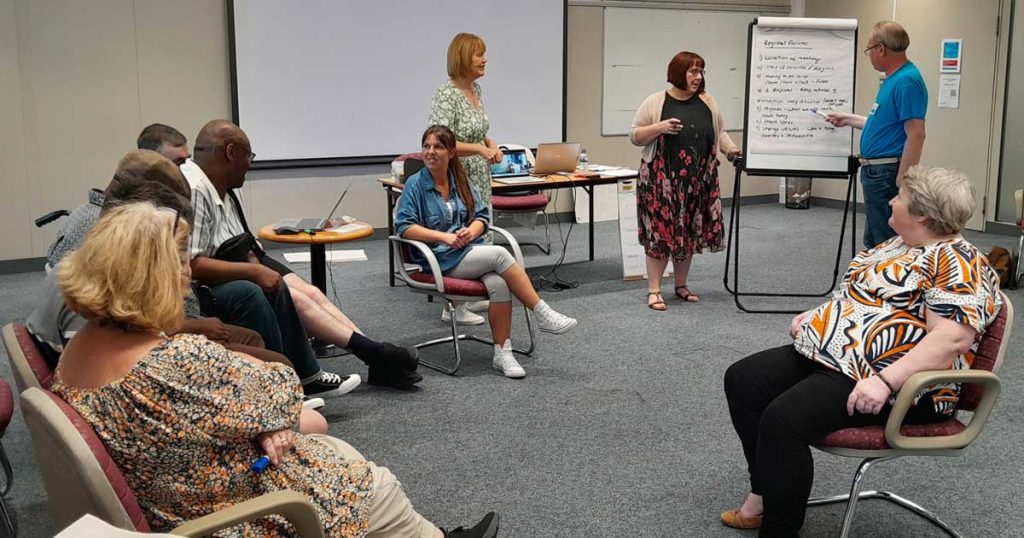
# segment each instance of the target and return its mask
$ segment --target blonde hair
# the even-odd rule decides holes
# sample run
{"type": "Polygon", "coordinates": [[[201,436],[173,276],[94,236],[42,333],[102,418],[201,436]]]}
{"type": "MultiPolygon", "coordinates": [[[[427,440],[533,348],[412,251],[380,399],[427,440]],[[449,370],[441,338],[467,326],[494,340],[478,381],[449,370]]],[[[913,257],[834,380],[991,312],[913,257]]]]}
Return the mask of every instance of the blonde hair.
{"type": "Polygon", "coordinates": [[[943,168],[915,165],[908,170],[902,179],[901,188],[907,196],[909,213],[926,218],[925,225],[934,233],[941,235],[949,235],[959,233],[973,214],[975,203],[974,190],[967,176],[957,171],[943,168]]]}
{"type": "Polygon", "coordinates": [[[872,34],[875,39],[876,43],[881,44],[887,49],[896,52],[903,52],[909,47],[910,43],[909,35],[901,24],[893,21],[882,21],[875,24],[872,30],[872,34]]]}
{"type": "Polygon", "coordinates": [[[182,265],[179,253],[188,238],[188,224],[173,211],[145,202],[128,204],[110,209],[104,213],[89,231],[80,247],[71,253],[59,267],[58,280],[68,307],[89,320],[112,324],[124,330],[136,332],[171,333],[179,329],[184,319],[182,265]]]}
{"type": "Polygon", "coordinates": [[[480,37],[474,34],[468,33],[459,33],[452,40],[448,48],[447,55],[447,72],[449,77],[453,79],[461,78],[469,75],[472,68],[472,62],[474,54],[486,52],[486,45],[480,37]]]}

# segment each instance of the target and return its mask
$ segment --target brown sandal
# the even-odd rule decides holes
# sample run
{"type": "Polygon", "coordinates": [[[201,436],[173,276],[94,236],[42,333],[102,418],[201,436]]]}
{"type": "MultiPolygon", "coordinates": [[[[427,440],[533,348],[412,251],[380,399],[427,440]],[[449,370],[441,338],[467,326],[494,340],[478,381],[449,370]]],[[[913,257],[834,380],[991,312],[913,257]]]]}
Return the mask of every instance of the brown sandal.
{"type": "Polygon", "coordinates": [[[701,298],[696,294],[692,293],[689,289],[687,285],[681,285],[675,287],[675,295],[681,299],[686,302],[693,303],[700,302],[701,298]],[[687,292],[683,294],[680,293],[680,288],[687,292]]]}
{"type": "MultiPolygon", "coordinates": [[[[648,302],[647,306],[651,309],[657,311],[662,312],[667,310],[667,305],[663,299],[658,300],[653,302],[648,302]]],[[[647,296],[648,298],[653,295],[661,298],[661,291],[655,291],[653,292],[648,292],[647,296]]]]}
{"type": "Polygon", "coordinates": [[[760,528],[763,516],[746,517],[741,515],[739,509],[734,509],[722,513],[720,517],[723,524],[730,527],[740,529],[755,529],[760,528]]]}

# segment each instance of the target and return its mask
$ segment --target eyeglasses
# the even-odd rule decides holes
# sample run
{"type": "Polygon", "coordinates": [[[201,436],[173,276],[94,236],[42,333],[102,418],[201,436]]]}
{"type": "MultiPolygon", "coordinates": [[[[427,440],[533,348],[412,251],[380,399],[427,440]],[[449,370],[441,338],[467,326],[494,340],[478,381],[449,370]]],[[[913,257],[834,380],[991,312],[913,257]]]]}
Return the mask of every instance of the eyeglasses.
{"type": "Polygon", "coordinates": [[[174,221],[172,229],[172,239],[177,238],[177,232],[179,225],[179,223],[182,219],[181,209],[175,209],[175,214],[174,221]]]}
{"type": "Polygon", "coordinates": [[[707,71],[703,68],[691,68],[687,70],[687,73],[694,76],[699,75],[704,76],[706,72],[707,71]]]}
{"type": "Polygon", "coordinates": [[[872,45],[863,50],[863,54],[868,55],[869,55],[871,50],[877,48],[884,45],[880,44],[882,43],[877,43],[879,44],[872,45]]]}
{"type": "MultiPolygon", "coordinates": [[[[232,145],[244,149],[248,154],[248,159],[250,163],[256,158],[256,153],[252,152],[250,148],[246,148],[240,144],[234,143],[229,143],[228,146],[232,145]]],[[[200,146],[198,145],[193,148],[193,153],[197,154],[204,153],[211,150],[213,148],[206,146],[200,146]]]]}
{"type": "Polygon", "coordinates": [[[250,148],[244,148],[246,147],[239,145],[241,144],[234,144],[235,146],[240,147],[245,151],[248,153],[248,159],[250,163],[254,161],[256,154],[252,152],[250,148]]]}

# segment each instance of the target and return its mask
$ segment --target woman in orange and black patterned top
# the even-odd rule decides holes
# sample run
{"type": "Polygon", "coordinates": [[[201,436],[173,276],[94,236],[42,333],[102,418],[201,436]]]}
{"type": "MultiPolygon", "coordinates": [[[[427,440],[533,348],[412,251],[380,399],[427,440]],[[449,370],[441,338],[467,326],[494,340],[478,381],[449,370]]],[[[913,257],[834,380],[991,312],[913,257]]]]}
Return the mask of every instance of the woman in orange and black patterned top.
{"type": "MultiPolygon", "coordinates": [[[[63,262],[58,277],[68,307],[90,320],[66,346],[51,389],[69,403],[92,426],[123,473],[154,531],[165,532],[187,521],[275,490],[291,489],[307,496],[318,512],[326,534],[333,537],[393,536],[440,537],[445,534],[413,510],[399,483],[387,469],[366,461],[348,447],[337,450],[310,432],[325,433],[328,425],[321,415],[302,408],[302,388],[293,370],[282,364],[269,364],[228,350],[202,336],[183,334],[167,337],[183,321],[182,296],[187,284],[182,277],[182,259],[188,224],[173,212],[146,203],[120,206],[106,212],[92,228],[82,245],[63,262]],[[272,465],[257,475],[249,467],[265,453],[272,465]]],[[[220,532],[217,536],[293,536],[296,530],[280,516],[270,516],[220,532]]],[[[448,536],[495,536],[499,519],[492,512],[475,529],[454,529],[448,536]]]]}
{"type": "MultiPolygon", "coordinates": [[[[725,525],[741,528],[760,528],[760,537],[797,537],[812,484],[813,462],[808,444],[833,431],[848,427],[885,424],[896,394],[911,375],[924,370],[970,369],[980,337],[1001,307],[996,274],[979,250],[959,235],[974,209],[974,196],[967,177],[948,170],[915,166],[903,177],[898,196],[891,200],[892,215],[888,223],[899,235],[858,255],[851,263],[840,288],[827,302],[794,318],[790,328],[793,344],[756,353],[730,366],[724,381],[732,420],[740,439],[750,474],[751,492],[741,507],[721,514],[725,525]]],[[[960,387],[955,384],[940,384],[921,391],[907,415],[907,423],[927,423],[944,419],[955,409],[960,387]]]]}

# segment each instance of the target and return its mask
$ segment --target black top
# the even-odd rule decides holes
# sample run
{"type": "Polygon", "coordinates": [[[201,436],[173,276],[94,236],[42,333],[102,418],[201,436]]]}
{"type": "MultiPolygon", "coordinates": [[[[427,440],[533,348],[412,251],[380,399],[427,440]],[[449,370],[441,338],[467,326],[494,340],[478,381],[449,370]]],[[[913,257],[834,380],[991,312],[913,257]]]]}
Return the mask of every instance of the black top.
{"type": "Polygon", "coordinates": [[[661,117],[662,121],[671,118],[679,118],[683,127],[677,135],[664,135],[664,155],[678,157],[681,150],[695,157],[705,157],[710,154],[716,141],[714,125],[710,109],[696,93],[687,100],[679,100],[674,98],[666,91],[666,97],[663,107],[661,117]]]}

